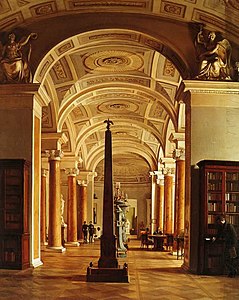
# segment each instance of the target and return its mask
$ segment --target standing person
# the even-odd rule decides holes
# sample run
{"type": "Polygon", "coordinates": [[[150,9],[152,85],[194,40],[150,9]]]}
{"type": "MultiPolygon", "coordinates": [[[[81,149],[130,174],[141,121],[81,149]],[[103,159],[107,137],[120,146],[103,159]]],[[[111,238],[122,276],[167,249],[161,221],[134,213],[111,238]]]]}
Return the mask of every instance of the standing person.
{"type": "Polygon", "coordinates": [[[88,227],[89,227],[87,223],[86,222],[85,220],[82,226],[82,230],[84,238],[84,243],[87,243],[88,233],[88,227]]]}
{"type": "Polygon", "coordinates": [[[238,247],[237,234],[233,225],[227,222],[224,215],[220,215],[216,218],[216,222],[218,226],[218,232],[217,236],[213,238],[213,242],[214,241],[219,238],[221,238],[225,241],[224,256],[224,262],[226,267],[228,271],[228,277],[235,277],[237,273],[237,263],[238,247]]]}
{"type": "Polygon", "coordinates": [[[89,223],[89,243],[92,243],[93,241],[94,230],[94,226],[91,220],[89,223]]]}

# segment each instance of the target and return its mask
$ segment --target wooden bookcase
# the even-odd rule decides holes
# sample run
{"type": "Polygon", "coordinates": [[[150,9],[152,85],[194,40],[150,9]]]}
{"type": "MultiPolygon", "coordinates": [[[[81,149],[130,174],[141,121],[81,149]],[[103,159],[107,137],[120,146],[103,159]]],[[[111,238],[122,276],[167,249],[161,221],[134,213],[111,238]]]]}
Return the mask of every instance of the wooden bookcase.
{"type": "Polygon", "coordinates": [[[11,269],[24,269],[30,266],[29,253],[29,209],[29,163],[24,160],[12,159],[1,159],[0,162],[0,268],[11,269]]]}
{"type": "Polygon", "coordinates": [[[198,163],[200,170],[200,208],[199,241],[199,273],[204,274],[224,274],[223,254],[224,242],[219,240],[212,243],[211,238],[217,234],[217,226],[215,222],[216,218],[219,214],[225,214],[227,221],[234,225],[239,238],[239,162],[225,161],[212,161],[206,160],[198,163]]]}

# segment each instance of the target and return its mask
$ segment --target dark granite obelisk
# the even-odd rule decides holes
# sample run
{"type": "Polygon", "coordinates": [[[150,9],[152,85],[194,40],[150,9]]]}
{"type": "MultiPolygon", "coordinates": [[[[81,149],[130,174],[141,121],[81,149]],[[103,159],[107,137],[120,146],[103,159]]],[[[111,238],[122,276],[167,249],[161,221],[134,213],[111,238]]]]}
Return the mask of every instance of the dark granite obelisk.
{"type": "Polygon", "coordinates": [[[107,129],[105,133],[105,145],[104,178],[104,185],[103,208],[103,233],[101,237],[101,256],[98,262],[98,268],[118,268],[118,261],[116,257],[116,237],[114,233],[114,201],[113,194],[112,161],[112,135],[110,129],[110,124],[114,125],[113,122],[109,120],[104,121],[107,125],[107,129]]]}
{"type": "Polygon", "coordinates": [[[125,262],[122,268],[119,267],[118,262],[116,255],[116,237],[114,233],[115,228],[114,223],[114,206],[113,187],[112,164],[112,138],[110,129],[110,125],[114,123],[108,119],[103,123],[107,123],[107,129],[105,133],[105,151],[104,182],[103,210],[103,231],[102,235],[100,239],[101,244],[101,255],[98,261],[98,267],[94,267],[92,261],[87,269],[87,282],[129,282],[128,267],[125,262]]]}

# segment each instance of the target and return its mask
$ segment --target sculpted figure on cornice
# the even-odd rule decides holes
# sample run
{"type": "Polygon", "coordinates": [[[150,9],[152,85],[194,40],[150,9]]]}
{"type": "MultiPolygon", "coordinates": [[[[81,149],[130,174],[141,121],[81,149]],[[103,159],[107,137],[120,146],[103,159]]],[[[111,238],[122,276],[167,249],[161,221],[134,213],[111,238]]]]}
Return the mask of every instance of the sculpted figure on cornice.
{"type": "Polygon", "coordinates": [[[18,41],[14,33],[10,33],[6,42],[1,41],[0,44],[0,83],[28,83],[32,82],[32,77],[29,65],[29,63],[31,52],[31,47],[30,40],[38,38],[36,33],[32,33],[27,36],[22,38],[18,41]]]}
{"type": "Polygon", "coordinates": [[[200,25],[200,29],[196,37],[195,44],[196,49],[198,56],[200,66],[198,76],[197,74],[196,79],[205,80],[232,80],[233,74],[233,68],[231,64],[231,57],[232,49],[230,44],[228,40],[220,36],[220,34],[213,31],[209,32],[203,29],[203,25],[200,25]]]}

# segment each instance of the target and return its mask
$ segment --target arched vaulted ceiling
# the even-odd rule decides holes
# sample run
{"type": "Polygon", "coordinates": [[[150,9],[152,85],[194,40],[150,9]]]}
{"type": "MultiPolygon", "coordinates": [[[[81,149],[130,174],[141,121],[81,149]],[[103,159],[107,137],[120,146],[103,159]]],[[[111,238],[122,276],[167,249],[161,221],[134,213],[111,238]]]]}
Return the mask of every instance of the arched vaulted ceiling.
{"type": "Polygon", "coordinates": [[[148,171],[156,169],[160,152],[167,156],[171,153],[165,153],[169,132],[184,132],[184,110],[179,103],[180,86],[183,79],[193,78],[198,70],[193,41],[196,33],[195,23],[204,23],[209,30],[221,31],[234,45],[234,60],[238,57],[239,32],[238,21],[239,0],[190,0],[184,1],[144,0],[111,1],[67,0],[48,1],[2,0],[0,8],[0,25],[2,32],[16,30],[16,33],[33,32],[38,33],[38,39],[33,43],[32,66],[34,81],[41,84],[39,92],[49,105],[43,108],[42,131],[46,133],[64,132],[69,140],[63,147],[65,159],[80,156],[83,161],[83,168],[90,170],[97,170],[99,174],[98,179],[102,179],[104,144],[105,120],[109,118],[115,123],[111,127],[113,138],[113,157],[116,175],[119,181],[138,182],[148,182],[148,171]]]}
{"type": "MultiPolygon", "coordinates": [[[[180,75],[171,61],[157,51],[142,43],[148,37],[139,32],[121,29],[102,29],[74,36],[57,45],[45,56],[36,72],[35,81],[44,83],[44,88],[49,99],[58,99],[57,103],[50,102],[49,106],[44,109],[45,117],[49,120],[49,115],[54,115],[51,126],[43,121],[43,127],[45,131],[54,129],[60,132],[64,131],[70,141],[63,147],[66,155],[80,154],[84,161],[84,166],[87,170],[95,169],[102,160],[102,155],[104,151],[104,134],[106,127],[104,121],[109,118],[113,121],[112,131],[113,137],[113,149],[114,165],[120,165],[122,170],[122,157],[127,158],[128,162],[126,166],[132,170],[132,165],[143,159],[143,166],[137,169],[137,181],[149,178],[141,175],[143,170],[157,169],[158,151],[165,148],[169,120],[177,131],[178,117],[178,102],[174,99],[181,80],[180,75]],[[50,61],[54,62],[52,67],[50,61]]],[[[129,170],[125,173],[129,174],[129,170]]]]}

